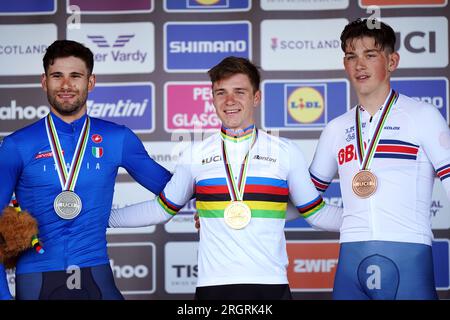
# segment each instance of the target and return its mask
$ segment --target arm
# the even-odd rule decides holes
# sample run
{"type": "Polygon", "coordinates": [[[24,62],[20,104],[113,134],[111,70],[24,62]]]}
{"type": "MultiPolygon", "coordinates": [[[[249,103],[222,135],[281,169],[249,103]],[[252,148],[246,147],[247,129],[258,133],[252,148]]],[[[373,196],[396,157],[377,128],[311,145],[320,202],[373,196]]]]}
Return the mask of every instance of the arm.
{"type": "Polygon", "coordinates": [[[114,227],[141,227],[168,222],[190,199],[193,193],[193,180],[190,165],[190,150],[184,153],[176,167],[175,172],[171,179],[167,184],[163,191],[153,200],[139,203],[119,209],[112,209],[109,221],[109,226],[114,227]]]}
{"type": "Polygon", "coordinates": [[[169,180],[170,180],[171,176],[170,172],[153,160],[148,154],[139,138],[129,129],[125,127],[125,132],[122,150],[122,165],[133,178],[140,184],[156,195],[157,195],[162,191],[169,180]]]}
{"type": "Polygon", "coordinates": [[[289,200],[288,203],[286,213],[286,219],[287,221],[291,221],[301,217],[301,216],[298,210],[294,204],[289,200]]]}
{"type": "Polygon", "coordinates": [[[112,209],[111,214],[109,220],[109,227],[141,227],[164,223],[170,220],[174,216],[167,213],[159,204],[156,198],[150,201],[147,201],[128,206],[118,209],[112,209]]]}
{"type": "Polygon", "coordinates": [[[420,130],[418,130],[421,143],[427,156],[431,162],[446,191],[448,197],[450,200],[450,130],[447,123],[437,109],[437,108],[431,105],[425,105],[420,109],[421,113],[417,119],[420,119],[420,130]]]}
{"type": "Polygon", "coordinates": [[[312,182],[303,155],[300,150],[295,144],[291,142],[289,152],[290,166],[288,176],[288,182],[291,200],[301,214],[309,224],[315,228],[328,231],[339,231],[342,221],[342,208],[328,205],[324,201],[312,182]]]}
{"type": "MultiPolygon", "coordinates": [[[[6,138],[0,143],[0,171],[2,184],[0,188],[0,213],[4,207],[8,205],[17,182],[22,170],[22,160],[17,149],[14,144],[10,139],[6,138]]],[[[11,299],[12,297],[9,291],[4,265],[0,264],[0,299],[11,299]]]]}
{"type": "Polygon", "coordinates": [[[332,128],[335,122],[330,122],[323,130],[318,143],[312,162],[309,169],[311,178],[317,190],[322,193],[325,192],[335,176],[338,168],[337,165],[336,156],[333,150],[334,141],[333,143],[334,135],[332,128]]]}

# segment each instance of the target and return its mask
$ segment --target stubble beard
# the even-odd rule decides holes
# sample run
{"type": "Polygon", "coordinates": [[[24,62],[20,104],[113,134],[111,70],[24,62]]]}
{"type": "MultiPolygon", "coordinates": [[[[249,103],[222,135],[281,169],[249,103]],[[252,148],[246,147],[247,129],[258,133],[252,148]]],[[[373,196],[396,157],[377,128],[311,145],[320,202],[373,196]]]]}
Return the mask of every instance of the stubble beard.
{"type": "Polygon", "coordinates": [[[71,104],[65,103],[61,103],[57,100],[56,95],[57,94],[53,95],[51,93],[47,92],[47,97],[50,104],[58,113],[64,116],[70,116],[78,113],[83,107],[86,103],[87,99],[87,91],[83,94],[71,104]]]}

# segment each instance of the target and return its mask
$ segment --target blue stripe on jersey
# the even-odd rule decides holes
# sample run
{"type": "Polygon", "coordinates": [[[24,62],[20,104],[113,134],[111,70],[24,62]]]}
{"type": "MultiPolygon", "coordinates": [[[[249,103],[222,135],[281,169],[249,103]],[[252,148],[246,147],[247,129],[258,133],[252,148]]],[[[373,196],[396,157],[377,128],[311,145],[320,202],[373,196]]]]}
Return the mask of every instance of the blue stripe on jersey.
{"type": "Polygon", "coordinates": [[[417,159],[417,155],[398,154],[386,153],[375,153],[374,158],[380,158],[405,159],[415,160],[417,159]]]}
{"type": "MultiPolygon", "coordinates": [[[[287,187],[288,185],[286,180],[275,179],[271,178],[259,177],[247,177],[246,182],[246,184],[257,185],[263,185],[279,187],[287,187]]],[[[196,183],[197,186],[212,186],[227,185],[226,179],[224,178],[210,178],[212,179],[207,179],[201,180],[196,183]]]]}
{"type": "Polygon", "coordinates": [[[263,185],[279,187],[287,187],[288,185],[286,180],[274,179],[275,178],[257,177],[248,177],[246,181],[247,184],[256,185],[263,185]]]}
{"type": "Polygon", "coordinates": [[[386,144],[401,145],[410,146],[414,147],[419,148],[419,145],[417,145],[407,142],[399,140],[383,139],[379,141],[379,144],[386,144]]]}
{"type": "Polygon", "coordinates": [[[316,189],[321,192],[325,192],[329,185],[330,185],[331,181],[327,182],[323,180],[318,178],[310,172],[309,171],[311,179],[313,183],[314,184],[316,189]]]}
{"type": "Polygon", "coordinates": [[[212,179],[207,179],[201,180],[196,183],[197,186],[214,186],[223,185],[227,185],[226,179],[224,178],[210,178],[212,179]]]}
{"type": "Polygon", "coordinates": [[[438,176],[441,180],[442,181],[450,177],[450,164],[446,164],[448,165],[445,165],[436,170],[437,177],[438,176]]]}

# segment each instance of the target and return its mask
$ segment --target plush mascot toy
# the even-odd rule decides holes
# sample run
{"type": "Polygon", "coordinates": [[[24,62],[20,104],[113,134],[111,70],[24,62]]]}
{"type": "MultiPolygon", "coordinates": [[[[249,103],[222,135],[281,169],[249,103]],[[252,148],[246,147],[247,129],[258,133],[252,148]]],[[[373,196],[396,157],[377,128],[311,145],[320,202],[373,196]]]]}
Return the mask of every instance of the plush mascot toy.
{"type": "Polygon", "coordinates": [[[4,264],[5,268],[9,269],[15,267],[17,259],[21,252],[34,247],[38,253],[42,254],[44,251],[37,238],[38,230],[38,226],[36,220],[26,211],[22,211],[15,200],[13,200],[13,207],[9,206],[4,209],[0,217],[0,262],[4,264]]]}

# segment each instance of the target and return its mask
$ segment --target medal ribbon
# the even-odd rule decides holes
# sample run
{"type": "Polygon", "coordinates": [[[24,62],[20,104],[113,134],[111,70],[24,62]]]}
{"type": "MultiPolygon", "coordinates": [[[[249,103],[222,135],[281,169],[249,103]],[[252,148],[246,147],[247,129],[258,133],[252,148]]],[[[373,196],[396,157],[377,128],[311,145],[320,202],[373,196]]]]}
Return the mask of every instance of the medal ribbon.
{"type": "Polygon", "coordinates": [[[381,134],[381,132],[384,127],[387,117],[396,101],[397,101],[398,95],[394,90],[391,90],[390,96],[387,100],[369,145],[367,148],[367,152],[365,152],[364,143],[362,135],[362,130],[361,117],[360,113],[359,106],[356,107],[356,127],[357,129],[356,134],[358,158],[360,163],[360,170],[368,170],[373,159],[381,134]]]}
{"type": "Polygon", "coordinates": [[[52,152],[62,189],[65,190],[74,191],[84,156],[89,135],[90,127],[90,120],[89,116],[86,116],[77,144],[72,160],[69,173],[68,172],[57,132],[50,114],[49,112],[45,120],[48,139],[51,147],[52,152]]]}
{"type": "Polygon", "coordinates": [[[231,191],[229,187],[231,201],[242,201],[244,193],[245,186],[247,173],[247,169],[249,164],[249,157],[250,151],[255,143],[256,142],[257,132],[256,128],[254,128],[252,134],[252,138],[249,149],[246,154],[242,163],[238,179],[238,183],[237,185],[233,174],[232,167],[229,162],[229,157],[226,148],[225,142],[226,141],[222,140],[222,153],[225,166],[226,177],[228,184],[228,186],[232,186],[231,191]]]}

